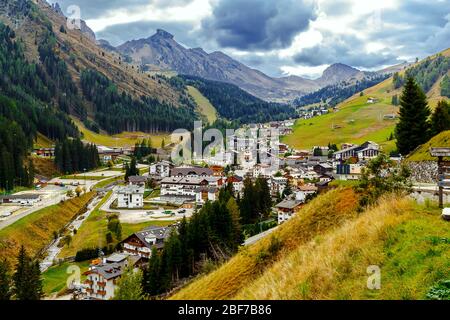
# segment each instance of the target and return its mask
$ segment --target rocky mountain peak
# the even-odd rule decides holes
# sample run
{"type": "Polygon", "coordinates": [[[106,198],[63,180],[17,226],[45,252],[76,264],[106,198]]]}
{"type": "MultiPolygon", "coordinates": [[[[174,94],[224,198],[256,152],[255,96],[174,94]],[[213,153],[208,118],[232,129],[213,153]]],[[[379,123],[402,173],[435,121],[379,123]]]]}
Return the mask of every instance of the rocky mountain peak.
{"type": "Polygon", "coordinates": [[[174,37],[175,36],[170,33],[162,29],[157,29],[157,31],[155,35],[152,37],[156,37],[166,39],[173,39],[174,37]]]}

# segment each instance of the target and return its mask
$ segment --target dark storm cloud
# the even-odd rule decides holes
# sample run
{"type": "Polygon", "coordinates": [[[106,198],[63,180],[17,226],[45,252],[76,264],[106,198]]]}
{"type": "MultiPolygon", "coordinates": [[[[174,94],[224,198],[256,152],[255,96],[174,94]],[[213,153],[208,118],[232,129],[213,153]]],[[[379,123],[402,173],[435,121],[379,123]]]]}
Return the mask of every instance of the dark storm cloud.
{"type": "Polygon", "coordinates": [[[209,36],[214,38],[220,46],[234,48],[243,50],[252,49],[258,49],[267,50],[287,47],[291,44],[294,37],[300,32],[306,30],[309,26],[310,21],[316,17],[316,7],[312,1],[304,0],[279,0],[275,1],[259,0],[219,0],[214,3],[212,17],[203,21],[203,29],[209,36]]]}
{"type": "Polygon", "coordinates": [[[365,69],[390,64],[395,64],[400,62],[395,54],[393,54],[387,51],[379,53],[365,53],[365,42],[357,37],[349,35],[342,35],[336,36],[330,33],[324,35],[324,41],[319,45],[305,49],[294,57],[294,61],[299,64],[307,66],[317,66],[327,64],[331,64],[339,62],[356,67],[365,69]]]}

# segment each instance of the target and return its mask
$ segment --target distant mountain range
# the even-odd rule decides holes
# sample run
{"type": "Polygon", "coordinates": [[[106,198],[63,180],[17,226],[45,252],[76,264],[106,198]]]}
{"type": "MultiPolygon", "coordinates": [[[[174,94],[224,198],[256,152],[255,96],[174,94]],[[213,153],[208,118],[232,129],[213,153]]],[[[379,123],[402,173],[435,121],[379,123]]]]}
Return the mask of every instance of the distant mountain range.
{"type": "Polygon", "coordinates": [[[360,80],[370,74],[340,63],[334,64],[325,70],[322,76],[315,80],[294,76],[275,78],[269,76],[260,71],[251,68],[239,62],[220,51],[208,53],[201,48],[186,48],[175,41],[174,36],[166,31],[160,29],[150,38],[129,41],[115,48],[104,40],[99,40],[98,44],[107,50],[115,51],[131,58],[134,63],[144,65],[151,70],[157,71],[168,70],[183,74],[201,77],[206,79],[231,83],[262,99],[270,101],[291,101],[298,97],[318,90],[326,86],[353,79],[360,80]]]}

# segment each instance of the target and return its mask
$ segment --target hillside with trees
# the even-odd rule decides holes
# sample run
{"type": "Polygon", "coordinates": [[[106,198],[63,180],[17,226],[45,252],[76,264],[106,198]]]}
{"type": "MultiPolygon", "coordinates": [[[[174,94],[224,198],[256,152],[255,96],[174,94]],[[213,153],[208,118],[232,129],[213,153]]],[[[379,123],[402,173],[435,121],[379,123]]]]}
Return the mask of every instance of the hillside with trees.
{"type": "Polygon", "coordinates": [[[355,82],[344,81],[334,85],[330,85],[312,93],[303,96],[295,100],[294,103],[296,106],[301,107],[319,103],[333,107],[344,101],[355,94],[363,91],[368,88],[372,87],[388,78],[388,75],[382,75],[374,74],[374,75],[365,77],[364,79],[358,80],[355,82]]]}
{"type": "Polygon", "coordinates": [[[184,75],[179,77],[184,81],[186,85],[192,86],[199,90],[211,103],[217,111],[220,116],[231,121],[235,120],[242,124],[268,122],[270,121],[283,120],[296,117],[296,112],[292,107],[283,104],[266,102],[252,95],[232,84],[215,81],[207,80],[198,77],[184,75]]]}

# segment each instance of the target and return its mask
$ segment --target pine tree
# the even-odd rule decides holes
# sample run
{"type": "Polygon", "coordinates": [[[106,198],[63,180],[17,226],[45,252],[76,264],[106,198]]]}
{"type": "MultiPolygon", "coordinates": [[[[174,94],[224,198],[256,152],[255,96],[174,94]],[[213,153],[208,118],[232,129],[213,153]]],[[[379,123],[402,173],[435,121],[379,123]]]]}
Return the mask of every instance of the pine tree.
{"type": "Polygon", "coordinates": [[[233,229],[233,239],[235,246],[235,248],[241,244],[243,240],[242,227],[241,228],[240,215],[239,208],[235,199],[231,197],[228,201],[226,205],[231,217],[233,229]]]}
{"type": "Polygon", "coordinates": [[[400,120],[396,127],[397,148],[402,155],[406,155],[428,140],[430,136],[430,125],[428,119],[430,115],[430,110],[428,106],[425,94],[412,77],[409,77],[406,82],[400,100],[400,120]]]}
{"type": "Polygon", "coordinates": [[[438,102],[437,106],[431,118],[431,127],[432,134],[433,136],[438,134],[443,131],[450,130],[450,105],[444,100],[438,102]]]}
{"type": "Polygon", "coordinates": [[[33,262],[31,258],[27,254],[25,249],[22,245],[18,257],[18,262],[16,266],[16,271],[13,277],[14,286],[14,290],[15,297],[19,300],[39,300],[43,296],[41,275],[38,262],[33,262]]]}
{"type": "Polygon", "coordinates": [[[141,270],[134,271],[132,267],[128,267],[122,275],[118,281],[117,286],[115,293],[114,300],[130,300],[132,301],[143,300],[143,290],[142,286],[143,280],[143,274],[141,270]]]}
{"type": "Polygon", "coordinates": [[[143,288],[145,293],[151,296],[155,296],[161,293],[160,274],[160,269],[161,261],[160,257],[156,248],[154,247],[152,250],[151,259],[150,257],[149,263],[147,267],[144,271],[143,284],[143,288]]]}
{"type": "Polygon", "coordinates": [[[11,276],[8,262],[7,262],[5,258],[4,260],[0,261],[0,301],[5,300],[10,300],[11,296],[11,276]]]}

